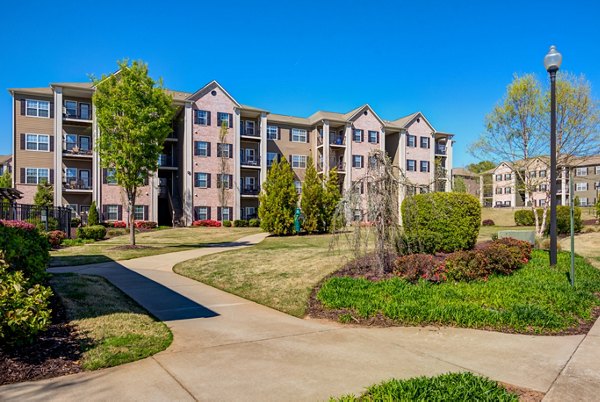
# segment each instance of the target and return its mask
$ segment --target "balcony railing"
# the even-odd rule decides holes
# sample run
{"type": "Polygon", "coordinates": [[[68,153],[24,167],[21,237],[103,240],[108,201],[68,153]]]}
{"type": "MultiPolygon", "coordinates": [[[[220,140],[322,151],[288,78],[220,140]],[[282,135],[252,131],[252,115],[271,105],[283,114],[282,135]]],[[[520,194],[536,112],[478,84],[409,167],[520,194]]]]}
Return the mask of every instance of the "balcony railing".
{"type": "Polygon", "coordinates": [[[177,167],[177,159],[171,155],[161,154],[160,156],[159,154],[158,166],[161,167],[177,167]]]}
{"type": "MultiPolygon", "coordinates": [[[[340,135],[334,134],[335,135],[330,135],[329,140],[329,144],[334,145],[341,146],[345,146],[345,137],[344,135],[340,135]]],[[[322,146],[323,142],[323,138],[320,134],[318,137],[317,135],[317,144],[322,146]]]]}
{"type": "Polygon", "coordinates": [[[439,155],[446,155],[446,152],[447,150],[445,145],[436,145],[435,148],[435,153],[439,155]]]}
{"type": "Polygon", "coordinates": [[[241,165],[248,166],[259,167],[260,165],[260,158],[256,157],[258,158],[253,159],[243,158],[241,160],[241,165]]]}
{"type": "Polygon", "coordinates": [[[260,186],[245,186],[241,188],[241,194],[244,195],[259,195],[260,191],[260,186]]]}
{"type": "Polygon", "coordinates": [[[248,136],[255,137],[259,138],[260,136],[259,130],[256,127],[252,128],[241,127],[240,133],[244,136],[248,136]]]}
{"type": "Polygon", "coordinates": [[[64,119],[68,119],[81,120],[88,121],[92,120],[91,112],[79,112],[74,110],[68,109],[64,109],[63,112],[63,117],[64,119]]]}
{"type": "Polygon", "coordinates": [[[67,181],[63,183],[63,188],[69,190],[90,190],[92,189],[91,180],[67,180],[67,181]]]}
{"type": "Polygon", "coordinates": [[[92,155],[92,150],[90,149],[82,149],[76,146],[72,146],[68,143],[63,149],[63,154],[74,155],[82,155],[86,156],[88,155],[92,155]]]}

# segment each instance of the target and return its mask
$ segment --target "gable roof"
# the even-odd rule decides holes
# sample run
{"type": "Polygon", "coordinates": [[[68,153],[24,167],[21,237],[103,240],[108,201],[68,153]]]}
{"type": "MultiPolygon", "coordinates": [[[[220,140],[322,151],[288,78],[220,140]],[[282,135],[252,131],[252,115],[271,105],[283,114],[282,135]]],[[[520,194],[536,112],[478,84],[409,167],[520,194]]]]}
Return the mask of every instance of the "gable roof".
{"type": "Polygon", "coordinates": [[[285,115],[271,113],[270,115],[269,113],[269,120],[272,121],[280,123],[289,124],[297,124],[301,125],[308,126],[312,125],[309,119],[305,118],[285,115]]]}
{"type": "Polygon", "coordinates": [[[405,116],[391,122],[406,129],[407,128],[413,123],[413,121],[419,118],[423,119],[428,126],[433,130],[431,131],[438,132],[426,118],[423,114],[423,113],[419,111],[406,116],[405,116]]]}
{"type": "Polygon", "coordinates": [[[187,98],[187,100],[193,101],[203,96],[207,93],[215,88],[219,88],[238,108],[242,106],[215,80],[213,80],[198,90],[187,98]]]}

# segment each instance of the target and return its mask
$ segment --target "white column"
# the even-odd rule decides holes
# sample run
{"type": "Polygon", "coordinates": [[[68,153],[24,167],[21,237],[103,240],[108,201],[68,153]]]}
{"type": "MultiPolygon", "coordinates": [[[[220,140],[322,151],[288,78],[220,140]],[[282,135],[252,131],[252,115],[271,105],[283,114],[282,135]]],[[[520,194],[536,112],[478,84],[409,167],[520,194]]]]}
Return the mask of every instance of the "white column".
{"type": "Polygon", "coordinates": [[[17,181],[17,175],[20,174],[20,169],[17,169],[15,162],[17,146],[16,127],[15,102],[14,93],[15,92],[11,92],[12,99],[12,120],[11,124],[12,140],[12,159],[11,166],[12,164],[11,187],[16,189],[17,181]]]}
{"type": "MultiPolygon", "coordinates": [[[[568,189],[567,184],[567,168],[563,166],[561,173],[561,205],[568,205],[567,202],[567,193],[568,189]]],[[[555,199],[556,195],[552,195],[551,200],[551,202],[555,199]]],[[[573,194],[569,194],[570,197],[573,197],[573,194]]]]}
{"type": "Polygon", "coordinates": [[[385,155],[386,153],[385,143],[386,139],[385,129],[383,126],[381,129],[380,136],[379,141],[380,139],[380,149],[385,155]]]}
{"type": "Polygon", "coordinates": [[[351,124],[347,123],[346,125],[344,134],[346,147],[344,156],[345,170],[344,187],[344,191],[348,191],[352,185],[352,142],[352,129],[351,124]]]}
{"type": "MultiPolygon", "coordinates": [[[[96,202],[96,206],[99,212],[102,210],[102,199],[101,195],[102,181],[102,170],[100,162],[100,158],[98,152],[94,150],[92,161],[92,189],[93,187],[92,199],[96,202]]],[[[92,105],[93,120],[92,123],[92,135],[93,149],[95,149],[100,133],[97,123],[96,113],[96,109],[95,105],[92,105]]]]}
{"type": "Polygon", "coordinates": [[[323,148],[322,146],[323,154],[323,177],[328,177],[329,172],[330,168],[330,141],[329,120],[323,120],[323,148]]]}
{"type": "Polygon", "coordinates": [[[234,220],[240,219],[241,200],[240,193],[240,183],[241,167],[240,152],[241,144],[240,137],[241,133],[240,128],[240,109],[236,108],[234,114],[234,122],[233,126],[234,136],[233,154],[234,160],[234,185],[233,187],[234,193],[233,214],[234,220]]]}
{"type": "Polygon", "coordinates": [[[62,159],[63,127],[62,129],[63,119],[62,109],[63,105],[63,95],[61,87],[55,87],[54,90],[54,206],[62,206],[62,178],[63,174],[62,159]]]}
{"type": "Polygon", "coordinates": [[[184,128],[183,149],[182,151],[183,159],[182,163],[183,167],[183,198],[182,202],[183,206],[183,216],[184,224],[187,226],[191,225],[193,218],[193,155],[193,102],[186,102],[184,116],[184,128]]]}
{"type": "Polygon", "coordinates": [[[149,181],[150,187],[151,200],[152,200],[150,208],[150,215],[147,219],[154,222],[158,222],[158,195],[159,191],[158,190],[159,185],[158,170],[152,176],[149,181]]]}
{"type": "Polygon", "coordinates": [[[482,208],[484,205],[484,177],[483,175],[479,175],[479,181],[480,201],[482,208]]]}
{"type": "Polygon", "coordinates": [[[267,174],[267,123],[267,113],[261,113],[260,122],[260,136],[261,140],[260,145],[260,164],[261,168],[260,173],[260,182],[261,188],[266,180],[267,174]]]}
{"type": "Polygon", "coordinates": [[[511,205],[513,208],[516,207],[517,193],[517,188],[516,184],[517,180],[517,176],[515,172],[512,172],[511,179],[511,194],[512,198],[511,205]]]}
{"type": "MultiPolygon", "coordinates": [[[[446,192],[452,191],[452,178],[453,156],[453,140],[449,139],[447,140],[446,153],[447,157],[446,158],[446,172],[447,176],[446,185],[446,192]]],[[[435,147],[434,149],[434,155],[435,153],[435,147]]]]}

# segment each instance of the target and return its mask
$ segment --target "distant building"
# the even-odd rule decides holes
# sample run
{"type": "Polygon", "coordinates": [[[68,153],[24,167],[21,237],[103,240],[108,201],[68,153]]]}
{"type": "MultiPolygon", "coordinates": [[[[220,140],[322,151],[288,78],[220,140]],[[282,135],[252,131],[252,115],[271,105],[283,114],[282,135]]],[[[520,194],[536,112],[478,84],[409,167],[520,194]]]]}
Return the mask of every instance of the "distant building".
{"type": "Polygon", "coordinates": [[[480,198],[480,175],[472,172],[465,168],[459,168],[452,168],[452,188],[455,189],[456,187],[457,180],[462,180],[466,188],[466,192],[480,198]]]}
{"type": "Polygon", "coordinates": [[[4,172],[7,172],[12,173],[12,155],[0,155],[0,176],[4,174],[4,172]]]}

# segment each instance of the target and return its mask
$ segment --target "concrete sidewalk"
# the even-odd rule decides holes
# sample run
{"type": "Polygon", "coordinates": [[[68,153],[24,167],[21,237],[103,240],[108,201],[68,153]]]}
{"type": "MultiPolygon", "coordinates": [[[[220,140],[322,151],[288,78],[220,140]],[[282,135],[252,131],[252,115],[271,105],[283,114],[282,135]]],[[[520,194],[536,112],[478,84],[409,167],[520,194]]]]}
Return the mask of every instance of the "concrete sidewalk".
{"type": "MultiPolygon", "coordinates": [[[[247,236],[232,244],[118,262],[56,269],[52,272],[74,272],[104,276],[167,324],[174,333],[174,342],[167,350],[144,360],[108,369],[45,380],[0,387],[0,400],[262,400],[326,400],[331,396],[362,392],[365,387],[391,377],[403,378],[468,370],[504,382],[544,392],[554,384],[553,392],[559,392],[562,376],[580,361],[578,354],[591,337],[577,336],[553,337],[518,335],[454,328],[357,328],[326,322],[299,319],[257,304],[173,273],[172,266],[180,261],[252,245],[262,240],[265,234],[247,236]]],[[[581,364],[599,365],[600,359],[581,364]]]]}

